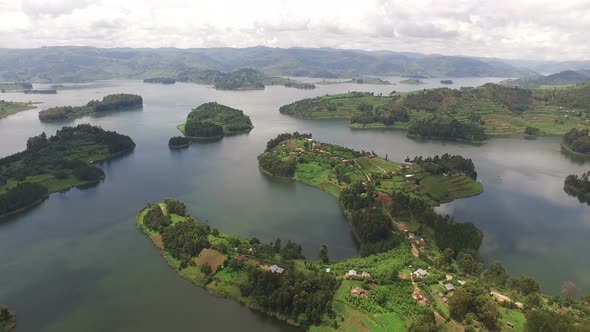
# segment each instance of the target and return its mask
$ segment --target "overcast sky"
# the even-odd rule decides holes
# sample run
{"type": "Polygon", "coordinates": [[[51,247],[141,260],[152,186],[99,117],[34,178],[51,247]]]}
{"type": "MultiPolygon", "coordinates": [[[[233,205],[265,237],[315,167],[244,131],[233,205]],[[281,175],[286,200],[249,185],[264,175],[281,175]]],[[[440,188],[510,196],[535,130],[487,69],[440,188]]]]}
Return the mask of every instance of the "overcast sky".
{"type": "Polygon", "coordinates": [[[101,47],[244,47],[260,45],[276,47],[326,47],[400,51],[528,59],[590,60],[590,0],[537,0],[533,1],[507,0],[407,0],[362,0],[358,1],[338,0],[211,0],[205,1],[151,0],[0,0],[0,48],[24,48],[60,45],[85,45],[101,47]]]}

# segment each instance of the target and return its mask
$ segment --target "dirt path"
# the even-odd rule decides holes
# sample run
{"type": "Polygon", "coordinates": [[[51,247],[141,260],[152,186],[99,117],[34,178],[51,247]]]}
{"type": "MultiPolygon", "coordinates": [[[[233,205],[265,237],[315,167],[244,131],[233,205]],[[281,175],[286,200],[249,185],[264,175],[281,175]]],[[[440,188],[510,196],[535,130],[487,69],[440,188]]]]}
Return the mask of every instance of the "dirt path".
{"type": "Polygon", "coordinates": [[[419,251],[414,244],[413,242],[412,245],[412,253],[415,257],[419,257],[419,251]]]}
{"type": "Polygon", "coordinates": [[[361,172],[363,172],[363,173],[366,177],[369,182],[371,182],[372,181],[369,175],[367,175],[367,174],[362,167],[355,158],[354,162],[361,172]]]}
{"type": "Polygon", "coordinates": [[[514,302],[515,304],[518,308],[523,308],[523,304],[520,302],[516,302],[512,301],[509,297],[494,291],[490,292],[490,294],[499,302],[506,302],[504,301],[514,302]]]}

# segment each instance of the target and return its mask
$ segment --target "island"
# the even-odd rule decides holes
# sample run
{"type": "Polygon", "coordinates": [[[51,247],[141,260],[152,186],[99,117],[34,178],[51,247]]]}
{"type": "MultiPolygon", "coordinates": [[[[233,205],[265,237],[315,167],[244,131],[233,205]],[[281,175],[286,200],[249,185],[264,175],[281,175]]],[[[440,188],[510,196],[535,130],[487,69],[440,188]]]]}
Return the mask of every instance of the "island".
{"type": "MultiPolygon", "coordinates": [[[[351,223],[353,234],[359,243],[361,256],[384,251],[398,244],[391,232],[392,221],[397,219],[399,209],[391,209],[391,205],[410,199],[420,206],[420,210],[428,211],[428,218],[436,218],[431,207],[461,198],[479,195],[483,190],[481,183],[476,181],[477,175],[472,161],[458,156],[443,155],[432,158],[417,158],[400,163],[387,160],[372,153],[357,151],[331,144],[317,142],[312,139],[311,134],[296,133],[290,134],[282,134],[268,142],[265,152],[258,156],[260,170],[267,174],[296,180],[323,190],[338,198],[347,218],[351,223]]],[[[481,234],[471,223],[456,224],[440,218],[433,226],[456,228],[465,228],[465,232],[469,232],[475,248],[480,246],[481,234]]],[[[446,232],[436,232],[441,235],[446,232]]]]}
{"type": "Polygon", "coordinates": [[[169,143],[168,144],[170,148],[175,149],[179,149],[184,148],[190,146],[191,142],[189,139],[183,136],[176,136],[169,139],[169,143]]]}
{"type": "Polygon", "coordinates": [[[418,79],[414,78],[410,78],[400,81],[399,83],[403,84],[412,85],[417,85],[426,84],[426,83],[418,79]]]}
{"type": "Polygon", "coordinates": [[[54,89],[29,89],[22,91],[26,94],[56,94],[58,90],[54,89]]]}
{"type": "Polygon", "coordinates": [[[455,83],[451,80],[440,80],[441,85],[442,84],[449,85],[451,85],[455,83]]]}
{"type": "Polygon", "coordinates": [[[396,93],[385,95],[363,92],[352,92],[305,99],[280,107],[279,111],[283,114],[305,119],[350,119],[349,127],[360,128],[396,128],[408,130],[409,136],[479,142],[485,141],[489,136],[522,135],[528,127],[540,129],[536,134],[551,135],[563,135],[573,128],[580,130],[586,128],[590,119],[590,84],[586,84],[557,89],[544,89],[532,90],[489,83],[475,88],[458,90],[446,88],[431,89],[406,93],[396,93]]]}
{"type": "Polygon", "coordinates": [[[581,203],[585,203],[590,205],[590,182],[589,178],[590,176],[590,172],[585,173],[581,176],[575,175],[568,175],[564,182],[564,191],[570,195],[578,198],[581,203]]]}
{"type": "Polygon", "coordinates": [[[362,84],[388,85],[391,85],[392,83],[386,80],[376,77],[370,77],[363,76],[359,77],[353,77],[352,79],[344,81],[336,81],[324,80],[316,82],[315,84],[322,85],[327,85],[347,83],[362,84]]]}
{"type": "Polygon", "coordinates": [[[16,314],[12,311],[11,311],[5,306],[0,306],[0,332],[12,332],[16,331],[16,314]]]}
{"type": "Polygon", "coordinates": [[[0,119],[19,112],[36,108],[32,103],[14,102],[7,101],[3,100],[0,100],[0,119]]]}
{"type": "Polygon", "coordinates": [[[100,161],[110,159],[134,150],[135,144],[132,139],[127,136],[86,124],[81,124],[75,127],[64,127],[51,137],[47,137],[45,133],[27,139],[27,149],[21,152],[0,159],[0,216],[16,213],[38,204],[47,198],[50,193],[62,191],[77,186],[96,183],[105,178],[104,172],[91,164],[100,161]]]}
{"type": "Polygon", "coordinates": [[[232,135],[250,132],[254,128],[248,115],[244,115],[243,111],[213,102],[203,104],[192,110],[189,114],[185,123],[177,127],[187,138],[219,138],[226,135],[232,135]]]}
{"type": "Polygon", "coordinates": [[[288,78],[277,77],[268,75],[258,70],[248,68],[244,68],[235,71],[226,73],[214,70],[200,70],[192,69],[178,74],[177,81],[192,82],[202,84],[212,84],[216,90],[259,90],[263,89],[268,85],[280,85],[300,89],[314,89],[315,85],[309,83],[305,83],[288,78]]]}
{"type": "Polygon", "coordinates": [[[590,129],[584,129],[580,130],[573,128],[563,136],[562,147],[569,152],[575,154],[585,156],[590,156],[590,129]]]}
{"type": "Polygon", "coordinates": [[[105,96],[101,101],[95,100],[89,102],[84,106],[67,106],[50,108],[39,112],[39,119],[42,121],[59,121],[66,120],[88,115],[109,112],[128,110],[141,108],[143,105],[143,101],[142,96],[130,94],[115,94],[105,96]]]}
{"type": "Polygon", "coordinates": [[[153,77],[155,78],[147,78],[142,81],[145,83],[150,83],[169,84],[174,84],[176,83],[176,79],[175,78],[157,77],[153,77]]]}

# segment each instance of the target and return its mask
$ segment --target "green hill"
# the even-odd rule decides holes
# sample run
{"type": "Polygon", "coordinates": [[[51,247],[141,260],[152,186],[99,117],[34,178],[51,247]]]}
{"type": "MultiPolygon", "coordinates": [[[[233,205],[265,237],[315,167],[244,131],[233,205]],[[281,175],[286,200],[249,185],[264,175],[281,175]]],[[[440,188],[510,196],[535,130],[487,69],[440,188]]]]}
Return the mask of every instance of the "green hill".
{"type": "Polygon", "coordinates": [[[512,86],[517,86],[525,88],[533,88],[568,85],[579,84],[590,81],[590,75],[583,71],[566,70],[561,72],[545,76],[539,76],[527,77],[511,80],[502,81],[501,84],[512,86]]]}
{"type": "Polygon", "coordinates": [[[410,135],[429,137],[436,137],[472,141],[483,141],[487,136],[502,135],[524,135],[527,127],[539,129],[540,134],[555,135],[562,135],[573,128],[583,129],[590,118],[590,83],[565,88],[532,90],[489,83],[476,88],[464,90],[457,90],[442,88],[385,96],[356,92],[324,96],[302,100],[280,107],[280,113],[306,119],[320,119],[341,118],[350,119],[350,126],[360,128],[401,128],[409,130],[410,135]]]}
{"type": "Polygon", "coordinates": [[[191,111],[188,116],[186,123],[178,126],[178,128],[186,137],[201,138],[206,138],[221,137],[225,135],[229,135],[249,132],[254,128],[249,117],[243,114],[243,111],[213,102],[203,104],[191,111]]]}
{"type": "Polygon", "coordinates": [[[38,114],[40,121],[58,121],[75,118],[91,114],[107,112],[118,111],[141,108],[143,104],[142,96],[129,94],[115,94],[105,96],[101,101],[95,100],[89,102],[83,106],[73,106],[54,107],[42,111],[38,114]]]}
{"type": "Polygon", "coordinates": [[[135,146],[134,142],[127,136],[85,124],[74,127],[64,127],[51,137],[47,137],[45,133],[27,139],[27,150],[0,159],[0,216],[13,213],[38,203],[47,197],[51,193],[65,190],[72,187],[90,183],[94,183],[104,178],[104,172],[91,164],[97,161],[109,159],[132,150],[135,146]]]}

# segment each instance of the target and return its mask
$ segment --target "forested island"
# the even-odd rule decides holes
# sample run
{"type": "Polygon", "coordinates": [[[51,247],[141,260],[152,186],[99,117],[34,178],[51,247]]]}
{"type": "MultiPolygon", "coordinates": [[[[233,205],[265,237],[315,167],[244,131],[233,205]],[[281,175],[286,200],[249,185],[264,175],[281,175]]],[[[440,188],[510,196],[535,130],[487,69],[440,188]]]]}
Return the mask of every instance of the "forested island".
{"type": "Polygon", "coordinates": [[[482,237],[471,238],[474,226],[462,227],[446,218],[421,210],[421,205],[411,200],[394,200],[393,210],[418,217],[414,223],[395,228],[392,234],[395,244],[381,253],[338,261],[330,261],[328,247],[321,245],[316,259],[303,258],[301,246],[291,241],[283,242],[280,238],[266,243],[255,237],[248,239],[226,234],[188,215],[184,204],[172,198],[158,204],[148,204],[137,216],[137,227],[148,236],[168,263],[179,275],[215,295],[233,299],[249,307],[314,332],[341,331],[486,331],[585,331],[590,321],[590,296],[575,299],[575,284],[565,283],[563,296],[549,297],[541,294],[539,282],[527,276],[512,277],[498,261],[493,263],[484,271],[481,257],[477,252],[482,237]],[[446,233],[438,240],[433,240],[430,222],[440,223],[436,231],[446,233]],[[458,252],[446,246],[459,244],[458,252]]]}
{"type": "Polygon", "coordinates": [[[101,101],[93,100],[82,106],[67,106],[50,108],[39,112],[39,119],[42,121],[57,121],[71,119],[83,116],[100,113],[118,111],[141,108],[143,105],[143,100],[141,96],[130,94],[114,94],[105,96],[101,101]]]}
{"type": "Polygon", "coordinates": [[[0,305],[0,332],[12,332],[16,331],[16,314],[12,311],[9,310],[9,308],[0,305]]]}
{"type": "Polygon", "coordinates": [[[386,80],[376,77],[371,77],[362,76],[358,77],[353,77],[352,79],[344,81],[338,81],[324,80],[316,82],[315,84],[322,85],[329,85],[346,83],[363,84],[389,85],[393,84],[392,83],[386,80]]]}
{"type": "Polygon", "coordinates": [[[418,79],[414,78],[408,78],[410,79],[406,79],[399,82],[402,84],[413,85],[417,85],[426,84],[426,83],[418,79]]]}
{"type": "Polygon", "coordinates": [[[26,94],[56,94],[58,90],[54,89],[30,89],[28,90],[27,90],[22,91],[26,94]]]}
{"type": "Polygon", "coordinates": [[[590,129],[585,129],[579,130],[575,128],[565,134],[563,138],[562,145],[566,150],[579,154],[590,156],[590,129]]]}
{"type": "Polygon", "coordinates": [[[169,139],[169,143],[168,144],[170,148],[177,149],[188,147],[191,143],[191,141],[187,138],[183,136],[176,136],[169,139]]]}
{"type": "Polygon", "coordinates": [[[579,176],[577,175],[568,175],[564,182],[564,191],[570,195],[578,198],[580,202],[590,204],[590,181],[589,179],[590,175],[590,171],[579,176]]]}
{"type": "Polygon", "coordinates": [[[227,135],[246,133],[254,128],[248,115],[244,115],[243,111],[213,102],[203,104],[192,110],[189,114],[185,123],[178,126],[178,129],[186,136],[190,138],[218,138],[227,135]]]}
{"type": "Polygon", "coordinates": [[[355,92],[305,99],[280,107],[280,113],[306,119],[320,119],[341,118],[350,119],[350,126],[358,128],[398,128],[407,129],[410,136],[439,138],[468,141],[484,141],[488,136],[505,135],[519,135],[533,133],[537,135],[562,135],[573,128],[584,129],[590,119],[590,84],[554,89],[531,90],[488,83],[477,88],[456,90],[447,88],[432,89],[400,94],[382,95],[364,92],[355,92]]]}
{"type": "MultiPolygon", "coordinates": [[[[356,151],[335,145],[317,142],[312,139],[310,134],[282,134],[268,142],[266,151],[258,156],[260,169],[271,175],[294,179],[328,192],[339,199],[343,209],[352,226],[353,233],[360,244],[361,256],[384,251],[399,244],[399,239],[392,234],[393,219],[398,217],[400,207],[392,208],[391,203],[409,200],[420,206],[420,213],[427,213],[429,217],[433,217],[431,227],[440,227],[439,235],[446,234],[442,229],[453,229],[458,235],[463,229],[475,243],[466,245],[478,249],[482,234],[471,224],[458,224],[443,218],[435,218],[431,207],[460,198],[475,196],[483,191],[481,184],[476,181],[477,174],[472,161],[458,156],[443,155],[432,158],[415,158],[412,162],[396,163],[364,151],[356,151]]],[[[457,244],[448,245],[458,252],[461,245],[457,244]]]]}
{"type": "Polygon", "coordinates": [[[53,136],[49,137],[44,133],[28,139],[26,150],[0,159],[0,216],[18,212],[43,201],[51,193],[65,190],[75,186],[98,182],[105,177],[104,172],[91,164],[95,162],[112,158],[130,151],[135,147],[135,143],[127,136],[86,124],[81,124],[75,127],[64,127],[53,136]]]}
{"type": "Polygon", "coordinates": [[[247,68],[229,72],[223,72],[215,70],[200,70],[194,69],[185,71],[178,74],[177,81],[192,82],[202,84],[210,84],[219,90],[258,90],[263,89],[268,85],[281,85],[287,87],[302,89],[314,89],[315,85],[308,83],[304,83],[293,79],[270,76],[258,70],[247,68]]]}
{"type": "Polygon", "coordinates": [[[37,108],[32,103],[14,102],[7,101],[3,100],[0,100],[0,119],[19,112],[27,110],[37,108]]]}
{"type": "Polygon", "coordinates": [[[145,83],[150,83],[169,84],[174,84],[176,83],[176,79],[175,78],[157,77],[153,77],[155,78],[147,78],[142,81],[145,83]]]}
{"type": "Polygon", "coordinates": [[[440,80],[441,85],[442,84],[449,85],[451,85],[455,83],[451,80],[440,80]]]}

